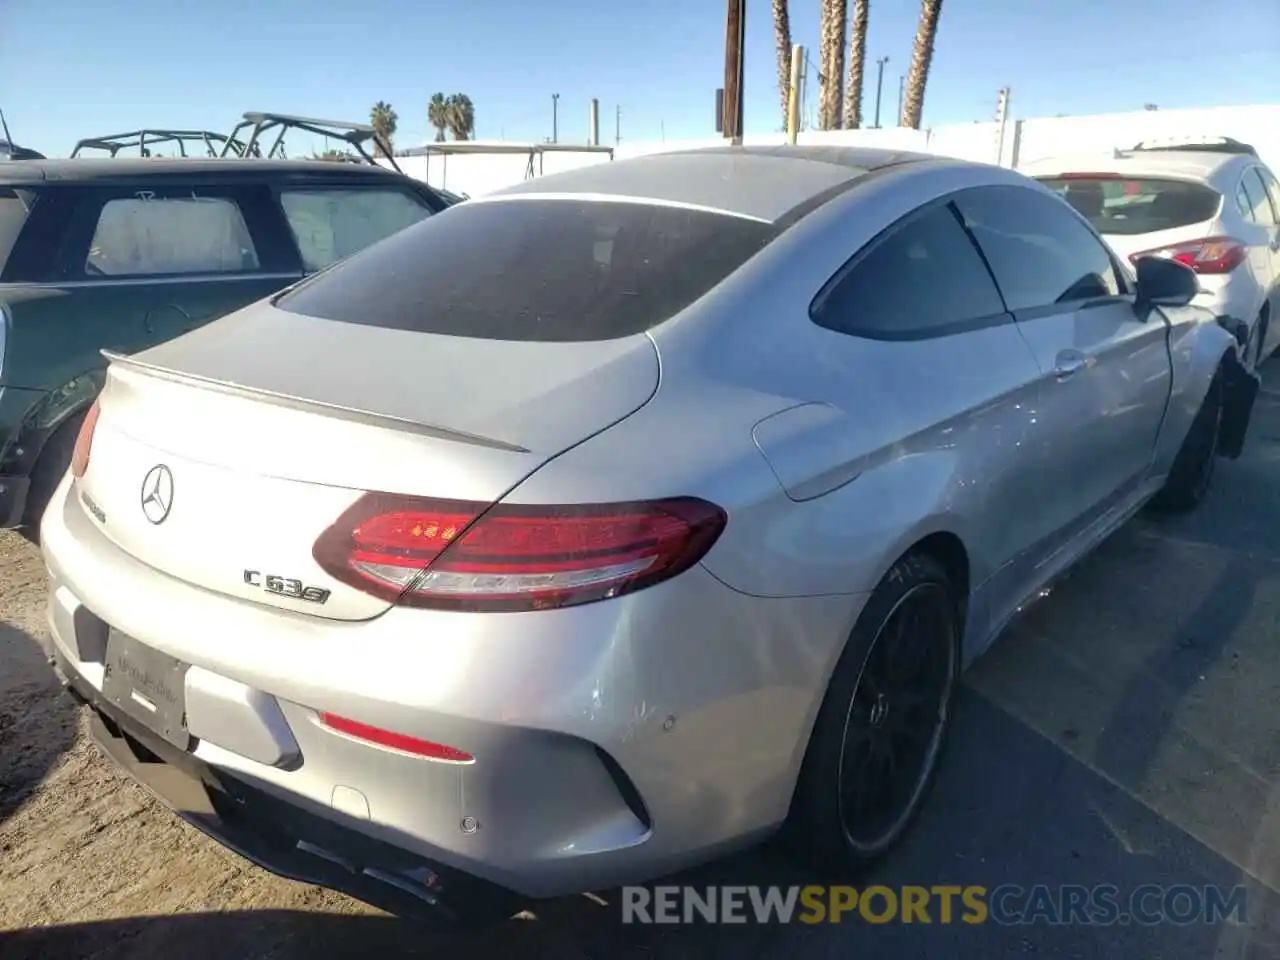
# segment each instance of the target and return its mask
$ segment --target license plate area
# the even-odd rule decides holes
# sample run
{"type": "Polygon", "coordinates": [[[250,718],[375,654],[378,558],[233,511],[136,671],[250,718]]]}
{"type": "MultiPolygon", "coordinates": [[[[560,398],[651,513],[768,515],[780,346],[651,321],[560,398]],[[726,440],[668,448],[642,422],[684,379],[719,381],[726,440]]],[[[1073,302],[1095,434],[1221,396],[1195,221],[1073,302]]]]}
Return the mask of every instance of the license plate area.
{"type": "Polygon", "coordinates": [[[149,647],[111,627],[107,636],[102,693],[105,699],[129,716],[179,749],[188,750],[190,737],[186,724],[185,701],[185,676],[189,665],[149,647]]]}

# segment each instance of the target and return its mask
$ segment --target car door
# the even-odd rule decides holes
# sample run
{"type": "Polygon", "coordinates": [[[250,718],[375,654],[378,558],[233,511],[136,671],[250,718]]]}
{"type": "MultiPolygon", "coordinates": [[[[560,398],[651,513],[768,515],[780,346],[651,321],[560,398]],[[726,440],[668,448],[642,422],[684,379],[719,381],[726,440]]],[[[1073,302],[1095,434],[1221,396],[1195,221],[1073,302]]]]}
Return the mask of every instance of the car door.
{"type": "Polygon", "coordinates": [[[1254,220],[1268,231],[1266,251],[1258,251],[1267,258],[1270,280],[1268,301],[1270,305],[1272,319],[1280,315],[1280,184],[1268,168],[1255,166],[1244,176],[1244,182],[1251,187],[1256,187],[1260,195],[1254,209],[1254,220]]]}
{"type": "MultiPolygon", "coordinates": [[[[1278,276],[1277,269],[1276,252],[1280,247],[1280,225],[1257,167],[1252,165],[1242,173],[1237,190],[1237,202],[1242,208],[1247,202],[1248,212],[1243,210],[1249,225],[1248,236],[1241,238],[1248,244],[1248,259],[1250,268],[1261,290],[1266,293],[1268,302],[1272,300],[1278,276]]],[[[1240,317],[1252,324],[1255,316],[1240,317]]]]}
{"type": "Polygon", "coordinates": [[[119,324],[131,330],[130,341],[120,352],[133,352],[176,337],[278,290],[301,276],[301,269],[273,212],[273,201],[267,188],[248,185],[232,187],[216,183],[167,180],[94,189],[85,200],[66,266],[69,277],[96,290],[98,298],[111,303],[120,316],[119,324]]]}
{"type": "Polygon", "coordinates": [[[992,269],[1004,298],[1041,369],[1037,441],[1041,503],[1036,525],[1043,538],[1045,564],[1109,512],[1124,508],[1138,493],[1150,470],[1170,385],[1166,322],[1157,311],[1141,317],[1135,308],[1134,295],[1103,241],[1067,204],[1035,186],[1000,185],[977,188],[959,194],[954,201],[992,269]]]}

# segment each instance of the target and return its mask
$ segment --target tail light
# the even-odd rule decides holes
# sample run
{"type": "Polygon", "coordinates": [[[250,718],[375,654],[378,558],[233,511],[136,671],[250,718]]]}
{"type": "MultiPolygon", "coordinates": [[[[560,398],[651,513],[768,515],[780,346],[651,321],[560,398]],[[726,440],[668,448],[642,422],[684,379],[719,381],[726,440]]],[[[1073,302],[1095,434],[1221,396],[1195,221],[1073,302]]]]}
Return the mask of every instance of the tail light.
{"type": "Polygon", "coordinates": [[[1135,265],[1139,258],[1146,256],[1165,257],[1186,265],[1199,274],[1211,275],[1229,273],[1242,263],[1247,255],[1247,246],[1233,239],[1225,237],[1211,237],[1133,254],[1129,258],[1135,265]]]}
{"type": "Polygon", "coordinates": [[[72,476],[78,479],[83,477],[88,467],[91,454],[93,439],[100,412],[98,404],[96,400],[87,413],[78,433],[73,450],[71,465],[72,476]]]}
{"type": "Polygon", "coordinates": [[[677,498],[646,502],[557,506],[497,505],[370,493],[361,498],[321,535],[312,552],[318,564],[336,579],[363,591],[408,606],[453,610],[516,611],[565,607],[629,593],[674,577],[702,559],[723,530],[728,518],[720,507],[695,498],[677,498]]]}

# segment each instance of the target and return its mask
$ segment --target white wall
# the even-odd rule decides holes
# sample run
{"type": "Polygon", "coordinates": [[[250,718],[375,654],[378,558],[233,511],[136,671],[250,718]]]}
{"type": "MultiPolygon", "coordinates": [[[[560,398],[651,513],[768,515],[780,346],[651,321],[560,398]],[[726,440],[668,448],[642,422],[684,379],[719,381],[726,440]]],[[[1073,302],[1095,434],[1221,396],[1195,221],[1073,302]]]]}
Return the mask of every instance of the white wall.
{"type": "MultiPolygon", "coordinates": [[[[1001,145],[996,122],[943,125],[926,130],[895,128],[842,131],[804,131],[799,134],[799,143],[858,145],[921,151],[976,161],[1013,166],[1061,154],[1108,152],[1115,148],[1127,148],[1146,138],[1181,136],[1227,136],[1253,144],[1264,161],[1280,172],[1280,105],[1165,110],[1055,118],[1035,118],[1008,122],[1001,145]]],[[[465,155],[398,158],[407,174],[455,192],[478,196],[525,180],[528,155],[465,155]]],[[[713,136],[695,140],[623,143],[615,151],[616,160],[648,154],[724,145],[721,138],[713,136]]],[[[541,172],[548,174],[609,160],[607,153],[544,153],[541,172]]],[[[785,135],[778,133],[744,137],[746,145],[784,144],[785,135]]]]}

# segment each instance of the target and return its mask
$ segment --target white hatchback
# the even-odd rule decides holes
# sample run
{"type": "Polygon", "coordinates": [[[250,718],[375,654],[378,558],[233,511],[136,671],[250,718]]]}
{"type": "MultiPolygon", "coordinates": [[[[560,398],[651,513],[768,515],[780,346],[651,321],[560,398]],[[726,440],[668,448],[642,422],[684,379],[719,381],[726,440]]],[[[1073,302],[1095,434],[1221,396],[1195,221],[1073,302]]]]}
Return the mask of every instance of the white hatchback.
{"type": "Polygon", "coordinates": [[[1249,324],[1248,360],[1258,364],[1274,350],[1280,326],[1270,326],[1280,307],[1280,183],[1251,146],[1223,137],[1187,141],[1150,141],[1100,157],[1063,157],[1044,160],[1018,168],[1060,194],[1091,223],[1118,254],[1132,261],[1143,255],[1163,255],[1188,265],[1199,275],[1202,292],[1195,302],[1221,316],[1230,316],[1249,324]]]}

